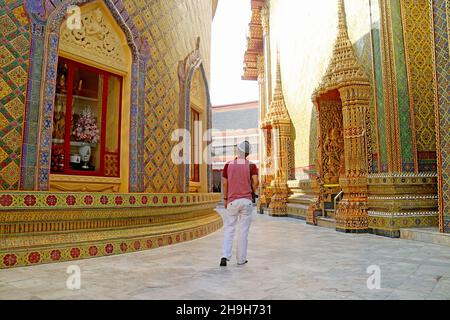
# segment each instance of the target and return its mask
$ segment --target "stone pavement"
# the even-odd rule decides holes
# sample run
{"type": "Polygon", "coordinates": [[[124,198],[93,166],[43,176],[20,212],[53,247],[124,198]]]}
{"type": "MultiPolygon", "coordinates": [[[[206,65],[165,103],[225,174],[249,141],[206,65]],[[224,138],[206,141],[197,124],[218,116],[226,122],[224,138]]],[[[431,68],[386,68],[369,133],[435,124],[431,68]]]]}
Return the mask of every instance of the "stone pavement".
{"type": "Polygon", "coordinates": [[[219,267],[223,230],[200,239],[157,249],[108,257],[4,270],[0,270],[0,299],[257,299],[450,299],[450,247],[399,239],[392,239],[366,234],[359,235],[338,233],[334,230],[306,225],[304,221],[288,218],[274,218],[256,214],[250,230],[248,264],[238,267],[234,258],[227,267],[219,267]],[[81,290],[66,290],[67,267],[76,264],[81,268],[81,290]],[[367,280],[371,275],[366,272],[370,265],[378,265],[381,272],[381,289],[368,290],[367,280]]]}

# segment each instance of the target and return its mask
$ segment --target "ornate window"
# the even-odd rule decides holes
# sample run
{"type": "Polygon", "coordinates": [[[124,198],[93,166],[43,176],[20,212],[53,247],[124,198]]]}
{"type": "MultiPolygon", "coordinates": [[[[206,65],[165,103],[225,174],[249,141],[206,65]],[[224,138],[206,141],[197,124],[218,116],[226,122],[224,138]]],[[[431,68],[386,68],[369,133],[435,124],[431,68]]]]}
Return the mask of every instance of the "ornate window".
{"type": "Polygon", "coordinates": [[[207,169],[206,164],[203,160],[203,151],[207,144],[202,140],[207,127],[207,105],[205,87],[200,69],[198,67],[193,75],[190,87],[190,124],[191,144],[189,172],[189,192],[201,192],[206,190],[207,169]]]}
{"type": "Polygon", "coordinates": [[[80,6],[81,22],[76,28],[66,21],[59,26],[58,62],[55,74],[56,82],[54,99],[52,140],[51,138],[50,190],[108,192],[125,192],[129,190],[130,161],[132,157],[130,140],[132,109],[131,99],[135,99],[131,90],[133,56],[124,33],[103,1],[94,1],[80,6]]]}
{"type": "Polygon", "coordinates": [[[120,160],[120,132],[121,110],[122,77],[115,74],[60,57],[58,64],[58,69],[52,139],[52,154],[51,173],[119,177],[120,170],[119,166],[120,160]]]}

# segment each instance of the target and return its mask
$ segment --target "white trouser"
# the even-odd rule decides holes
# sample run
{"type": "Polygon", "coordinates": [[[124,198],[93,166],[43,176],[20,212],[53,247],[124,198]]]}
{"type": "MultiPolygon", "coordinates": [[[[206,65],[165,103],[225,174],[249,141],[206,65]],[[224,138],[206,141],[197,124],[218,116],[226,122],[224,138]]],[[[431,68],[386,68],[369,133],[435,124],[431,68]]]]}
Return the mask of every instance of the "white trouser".
{"type": "Polygon", "coordinates": [[[248,235],[251,223],[251,215],[253,210],[252,201],[248,199],[237,199],[228,204],[227,211],[224,216],[224,233],[223,256],[229,260],[231,259],[233,242],[236,226],[238,223],[237,257],[237,263],[245,263],[247,255],[247,251],[248,235]]]}

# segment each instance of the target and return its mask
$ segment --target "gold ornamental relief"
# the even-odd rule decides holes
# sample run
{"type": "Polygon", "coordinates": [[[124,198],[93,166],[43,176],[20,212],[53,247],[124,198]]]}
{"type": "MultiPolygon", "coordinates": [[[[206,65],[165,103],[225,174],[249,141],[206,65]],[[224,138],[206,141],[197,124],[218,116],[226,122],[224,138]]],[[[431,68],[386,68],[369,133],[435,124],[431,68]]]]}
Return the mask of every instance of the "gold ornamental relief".
{"type": "Polygon", "coordinates": [[[198,104],[203,108],[204,101],[205,97],[204,92],[202,89],[202,85],[203,85],[201,77],[201,73],[199,69],[195,72],[191,82],[190,97],[190,99],[198,104]]]}
{"type": "Polygon", "coordinates": [[[67,23],[63,23],[61,27],[59,50],[77,56],[94,61],[103,65],[107,65],[126,72],[128,67],[124,48],[124,44],[121,40],[116,30],[111,22],[108,14],[104,12],[100,6],[95,6],[81,14],[81,29],[69,29],[67,23]]]}
{"type": "Polygon", "coordinates": [[[344,154],[343,123],[342,117],[341,104],[337,101],[332,101],[328,102],[320,102],[321,113],[320,126],[322,145],[322,174],[325,184],[339,184],[339,175],[343,172],[344,154]]]}

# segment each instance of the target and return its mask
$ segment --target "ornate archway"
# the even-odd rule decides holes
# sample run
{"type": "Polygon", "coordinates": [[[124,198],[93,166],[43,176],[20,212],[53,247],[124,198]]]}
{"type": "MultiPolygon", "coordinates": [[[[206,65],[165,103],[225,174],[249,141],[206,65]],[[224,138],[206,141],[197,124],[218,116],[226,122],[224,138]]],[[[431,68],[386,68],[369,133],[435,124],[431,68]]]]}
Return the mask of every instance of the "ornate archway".
{"type": "Polygon", "coordinates": [[[367,149],[366,116],[369,107],[371,91],[369,79],[365,74],[357,59],[348,35],[344,2],[343,0],[339,0],[338,7],[338,34],[329,66],[319,86],[313,94],[312,99],[318,111],[319,131],[318,163],[319,175],[318,181],[319,187],[319,197],[315,208],[310,208],[310,212],[324,206],[324,202],[330,201],[331,196],[343,190],[344,196],[336,209],[336,230],[346,232],[367,232],[368,228],[367,207],[367,149]]]}
{"type": "MultiPolygon", "coordinates": [[[[30,175],[25,168],[35,167],[33,181],[21,182],[22,188],[26,189],[49,190],[51,144],[52,130],[57,71],[58,51],[61,25],[65,19],[69,7],[76,5],[80,6],[95,1],[89,0],[73,0],[54,5],[40,1],[27,1],[27,8],[32,24],[33,37],[32,41],[34,46],[39,45],[44,48],[43,52],[33,49],[33,68],[42,68],[42,74],[45,81],[41,83],[30,78],[28,86],[29,94],[39,96],[39,101],[27,101],[27,113],[31,113],[31,109],[38,107],[37,125],[27,121],[25,125],[24,148],[35,145],[35,152],[28,150],[22,160],[22,176],[30,175]]],[[[141,37],[130,19],[125,19],[123,15],[127,13],[123,7],[119,8],[120,2],[109,0],[103,0],[110,13],[125,35],[132,54],[130,101],[130,114],[129,169],[129,179],[128,188],[130,192],[143,191],[143,159],[142,153],[144,149],[142,137],[143,125],[143,115],[146,64],[150,56],[147,41],[141,37]]]]}
{"type": "MultiPolygon", "coordinates": [[[[208,82],[200,53],[200,38],[197,38],[196,47],[185,59],[179,63],[178,70],[180,100],[180,108],[179,127],[191,131],[191,103],[192,85],[194,81],[194,77],[196,73],[200,72],[201,82],[204,88],[198,92],[204,92],[206,100],[206,104],[204,109],[206,121],[207,141],[203,141],[203,136],[201,139],[209,149],[208,154],[206,174],[206,192],[212,192],[212,165],[210,147],[210,143],[212,140],[212,135],[210,131],[212,123],[212,109],[208,82]]],[[[189,192],[190,165],[184,162],[180,164],[179,192],[189,192]]],[[[182,152],[189,152],[183,157],[190,160],[190,147],[185,146],[182,152]]],[[[203,156],[203,148],[201,148],[201,156],[203,156]]]]}

